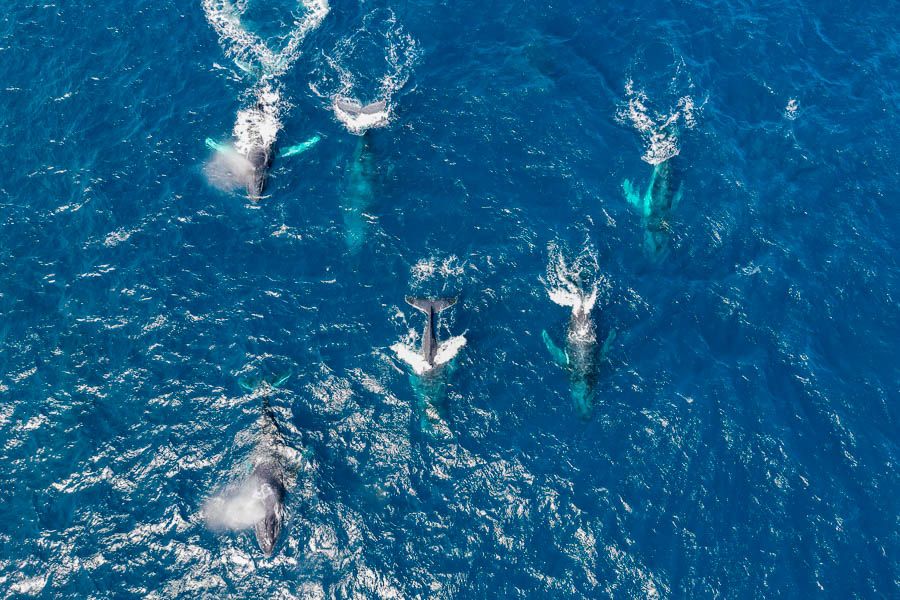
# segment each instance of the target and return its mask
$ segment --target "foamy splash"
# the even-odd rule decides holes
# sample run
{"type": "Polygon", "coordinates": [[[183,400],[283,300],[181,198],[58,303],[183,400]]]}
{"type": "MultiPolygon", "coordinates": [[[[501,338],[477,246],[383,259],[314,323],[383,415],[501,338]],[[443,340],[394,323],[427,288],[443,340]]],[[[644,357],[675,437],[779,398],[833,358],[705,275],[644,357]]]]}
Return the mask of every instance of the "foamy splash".
{"type": "Polygon", "coordinates": [[[350,133],[360,135],[369,129],[387,126],[393,117],[395,95],[406,83],[419,56],[418,43],[398,24],[395,14],[389,9],[377,9],[363,17],[363,25],[354,33],[340,41],[332,54],[324,56],[325,66],[318,81],[310,86],[315,93],[330,100],[335,116],[350,133]],[[363,112],[353,109],[359,107],[377,105],[378,109],[363,112]]]}
{"type": "Polygon", "coordinates": [[[467,268],[475,268],[472,264],[461,260],[455,255],[451,255],[439,261],[436,257],[432,257],[421,259],[411,267],[411,274],[414,283],[418,284],[437,276],[444,278],[459,277],[463,275],[467,268]]]}
{"type": "Polygon", "coordinates": [[[229,530],[238,531],[251,528],[266,516],[264,500],[271,491],[268,485],[262,484],[256,477],[251,477],[241,482],[227,487],[223,491],[207,500],[203,508],[203,515],[209,528],[215,531],[229,530]]]}
{"type": "Polygon", "coordinates": [[[306,35],[320,25],[330,10],[327,0],[302,0],[297,4],[303,15],[296,19],[280,50],[275,51],[259,36],[244,27],[241,20],[247,9],[247,0],[233,2],[229,0],[203,0],[203,6],[207,19],[218,35],[223,49],[239,68],[245,71],[258,69],[262,78],[277,77],[285,73],[300,56],[300,46],[306,35]]]}
{"type": "Polygon", "coordinates": [[[278,133],[282,126],[279,117],[281,106],[281,96],[271,85],[265,84],[257,91],[257,101],[255,105],[241,110],[237,113],[236,120],[233,131],[235,149],[242,154],[247,155],[254,147],[270,147],[275,143],[278,133]]]}
{"type": "Polygon", "coordinates": [[[641,159],[652,165],[657,165],[678,155],[680,151],[677,134],[679,123],[683,123],[687,129],[692,129],[696,126],[695,107],[693,99],[687,95],[681,96],[674,107],[667,113],[660,113],[650,108],[651,102],[642,90],[636,90],[633,82],[630,78],[625,84],[626,103],[617,110],[617,119],[620,123],[632,125],[641,135],[644,140],[646,149],[641,159]]]}
{"type": "Polygon", "coordinates": [[[571,307],[573,313],[589,313],[596,303],[600,291],[606,284],[606,280],[599,272],[599,263],[593,246],[587,243],[581,251],[571,260],[567,260],[565,251],[554,241],[548,245],[549,258],[546,273],[543,279],[549,298],[560,306],[571,307]]]}
{"type": "MultiPolygon", "coordinates": [[[[391,348],[399,359],[408,364],[414,371],[418,375],[422,375],[442,365],[449,363],[467,343],[467,341],[464,335],[459,335],[450,338],[441,342],[435,355],[434,365],[430,365],[424,358],[419,351],[412,347],[409,343],[399,342],[391,346],[391,348]]],[[[410,331],[410,338],[414,332],[410,331]]]]}
{"type": "Polygon", "coordinates": [[[799,109],[799,101],[795,98],[790,98],[785,108],[784,113],[785,117],[789,120],[794,120],[798,117],[799,109]]]}

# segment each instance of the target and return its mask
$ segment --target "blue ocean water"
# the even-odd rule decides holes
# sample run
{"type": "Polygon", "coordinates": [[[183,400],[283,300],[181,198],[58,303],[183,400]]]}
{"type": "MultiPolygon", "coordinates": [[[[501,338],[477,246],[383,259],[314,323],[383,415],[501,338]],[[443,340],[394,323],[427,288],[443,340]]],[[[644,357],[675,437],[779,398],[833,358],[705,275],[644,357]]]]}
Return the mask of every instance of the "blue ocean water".
{"type": "Polygon", "coordinates": [[[898,236],[900,41],[897,5],[818,1],[570,3],[380,2],[261,0],[20,1],[7,3],[0,19],[0,524],[0,597],[555,598],[891,598],[900,583],[898,440],[898,236]],[[250,530],[210,527],[207,504],[242,475],[255,452],[262,395],[267,395],[279,424],[287,475],[285,526],[272,558],[262,555],[250,530]],[[207,139],[229,140],[239,111],[253,105],[261,80],[278,92],[278,148],[322,136],[310,151],[274,161],[265,197],[258,204],[210,184],[207,139]],[[459,303],[442,315],[439,336],[464,335],[467,343],[437,376],[417,377],[390,346],[415,343],[423,318],[403,302],[406,295],[458,295],[459,303]],[[585,378],[553,361],[542,332],[569,357],[565,294],[592,293],[596,361],[585,378]],[[332,99],[344,93],[366,103],[387,95],[390,116],[363,138],[338,117],[332,99]],[[667,189],[645,215],[625,197],[626,179],[644,195],[655,170],[667,189]],[[249,392],[238,384],[288,375],[281,387],[249,392]]]}

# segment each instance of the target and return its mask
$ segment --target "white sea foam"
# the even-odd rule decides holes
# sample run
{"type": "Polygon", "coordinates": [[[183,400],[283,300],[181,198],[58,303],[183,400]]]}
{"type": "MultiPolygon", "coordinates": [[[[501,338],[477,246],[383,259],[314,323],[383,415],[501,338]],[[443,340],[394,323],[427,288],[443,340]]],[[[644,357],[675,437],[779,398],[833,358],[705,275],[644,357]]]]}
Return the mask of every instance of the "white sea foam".
{"type": "Polygon", "coordinates": [[[455,255],[451,255],[441,260],[439,265],[437,257],[431,257],[424,259],[420,259],[411,269],[411,274],[414,282],[420,283],[439,275],[444,278],[457,277],[462,276],[465,272],[467,268],[474,268],[472,264],[461,260],[455,255]]]}
{"type": "Polygon", "coordinates": [[[257,92],[257,101],[253,106],[240,110],[237,114],[233,132],[235,149],[241,154],[246,155],[254,148],[259,147],[269,148],[273,145],[282,126],[279,117],[281,106],[281,97],[278,91],[268,84],[264,84],[257,92]]]}
{"type": "Polygon", "coordinates": [[[464,335],[459,335],[450,338],[441,342],[435,355],[434,365],[429,364],[424,358],[418,350],[403,342],[399,342],[391,346],[398,358],[409,365],[413,369],[416,374],[421,375],[426,373],[437,367],[445,364],[449,362],[457,355],[461,348],[465,346],[467,341],[464,335]]]}
{"type": "Polygon", "coordinates": [[[446,364],[456,356],[462,347],[466,345],[467,341],[464,335],[457,336],[454,336],[441,342],[435,355],[435,365],[441,365],[446,364]]]}
{"type": "Polygon", "coordinates": [[[228,56],[244,71],[258,69],[262,78],[278,77],[286,72],[300,56],[300,46],[307,34],[320,25],[329,11],[328,0],[302,0],[297,4],[303,13],[293,21],[294,26],[285,37],[279,50],[273,51],[268,43],[259,36],[244,27],[241,20],[247,9],[247,2],[239,0],[233,2],[229,0],[203,0],[203,6],[207,19],[218,35],[222,46],[228,56]]]}
{"type": "Polygon", "coordinates": [[[795,98],[790,98],[786,106],[784,114],[786,118],[790,120],[794,120],[797,118],[799,110],[799,101],[795,98]]]}
{"type": "Polygon", "coordinates": [[[643,91],[635,88],[634,82],[629,79],[625,86],[626,101],[617,112],[617,120],[624,124],[630,124],[641,134],[645,144],[645,151],[642,160],[653,165],[661,164],[679,154],[680,150],[677,134],[679,124],[683,122],[684,128],[693,129],[696,125],[696,108],[693,99],[687,95],[681,96],[672,108],[665,114],[652,109],[652,103],[643,91]]]}
{"type": "Polygon", "coordinates": [[[595,250],[590,244],[585,244],[584,248],[571,260],[566,258],[566,252],[556,242],[551,242],[548,246],[549,260],[544,281],[548,295],[553,302],[561,306],[570,307],[573,313],[589,313],[596,303],[600,290],[605,284],[605,278],[599,274],[599,265],[595,250]]]}

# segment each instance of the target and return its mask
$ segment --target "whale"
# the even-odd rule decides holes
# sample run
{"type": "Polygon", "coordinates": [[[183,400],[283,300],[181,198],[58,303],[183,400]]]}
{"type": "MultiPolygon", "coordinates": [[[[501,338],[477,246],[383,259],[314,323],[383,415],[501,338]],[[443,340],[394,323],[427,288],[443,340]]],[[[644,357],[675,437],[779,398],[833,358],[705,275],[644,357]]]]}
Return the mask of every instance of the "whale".
{"type": "Polygon", "coordinates": [[[257,201],[261,199],[265,188],[268,177],[268,173],[272,163],[272,149],[271,145],[260,145],[252,147],[247,153],[246,157],[252,169],[250,176],[247,183],[247,197],[252,201],[257,201]]]}
{"type": "Polygon", "coordinates": [[[360,250],[365,241],[367,233],[367,225],[375,219],[367,213],[374,197],[373,182],[375,168],[371,145],[371,138],[368,132],[359,138],[345,184],[345,202],[343,208],[343,217],[345,229],[345,240],[350,254],[356,254],[360,250]]]}
{"type": "Polygon", "coordinates": [[[268,401],[268,397],[264,396],[262,412],[260,423],[261,433],[260,440],[254,452],[252,472],[248,480],[254,498],[259,504],[261,509],[260,518],[252,525],[258,546],[265,556],[271,556],[281,532],[284,516],[284,501],[286,493],[284,482],[284,471],[277,458],[276,449],[280,441],[280,435],[274,414],[268,401]]]}
{"type": "Polygon", "coordinates": [[[652,259],[662,259],[668,254],[671,231],[669,220],[671,212],[680,202],[682,195],[681,186],[675,187],[673,170],[670,159],[655,165],[644,194],[627,178],[623,183],[623,190],[627,201],[639,211],[644,231],[644,249],[652,259]]]}
{"type": "MultiPolygon", "coordinates": [[[[215,152],[214,158],[207,165],[205,171],[211,183],[226,192],[243,187],[249,200],[256,202],[262,200],[275,154],[274,149],[278,132],[282,128],[278,118],[280,98],[277,93],[267,87],[259,91],[256,103],[237,112],[232,143],[221,143],[207,137],[206,146],[215,152]]],[[[305,142],[282,149],[277,156],[286,157],[301,154],[316,145],[322,137],[315,134],[305,142]]]]}
{"type": "Polygon", "coordinates": [[[590,417],[593,411],[598,361],[606,355],[615,335],[615,331],[611,331],[599,352],[597,346],[598,340],[595,325],[590,313],[595,303],[597,293],[595,289],[590,295],[580,291],[563,295],[553,300],[572,309],[568,324],[564,349],[557,346],[546,330],[542,331],[542,338],[554,361],[569,372],[571,397],[577,412],[584,418],[590,417]]]}
{"type": "Polygon", "coordinates": [[[444,310],[452,306],[456,303],[456,298],[431,299],[425,298],[406,297],[406,302],[427,316],[423,332],[420,353],[421,358],[432,368],[435,366],[439,348],[439,344],[436,336],[435,327],[435,316],[444,310]]]}

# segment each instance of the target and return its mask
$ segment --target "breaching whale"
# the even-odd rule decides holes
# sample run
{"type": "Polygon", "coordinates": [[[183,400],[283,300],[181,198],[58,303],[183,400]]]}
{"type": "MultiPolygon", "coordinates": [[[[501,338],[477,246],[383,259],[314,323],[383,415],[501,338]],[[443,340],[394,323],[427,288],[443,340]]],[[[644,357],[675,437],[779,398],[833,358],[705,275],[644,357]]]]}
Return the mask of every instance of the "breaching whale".
{"type": "Polygon", "coordinates": [[[671,235],[668,219],[670,213],[678,204],[682,196],[682,191],[680,186],[675,190],[674,185],[671,158],[654,166],[646,191],[643,195],[627,178],[623,183],[623,188],[627,201],[640,212],[644,229],[644,245],[647,252],[653,258],[662,260],[668,252],[668,246],[671,235]]]}
{"type": "Polygon", "coordinates": [[[555,302],[572,308],[567,330],[565,349],[558,348],[546,330],[542,331],[543,340],[555,362],[568,371],[570,375],[571,395],[577,411],[583,418],[590,417],[594,403],[594,392],[597,376],[597,359],[605,356],[615,336],[615,332],[611,331],[598,354],[596,329],[591,314],[597,295],[596,288],[589,294],[585,294],[581,291],[563,294],[558,294],[553,297],[555,302]]]}

